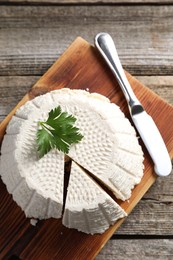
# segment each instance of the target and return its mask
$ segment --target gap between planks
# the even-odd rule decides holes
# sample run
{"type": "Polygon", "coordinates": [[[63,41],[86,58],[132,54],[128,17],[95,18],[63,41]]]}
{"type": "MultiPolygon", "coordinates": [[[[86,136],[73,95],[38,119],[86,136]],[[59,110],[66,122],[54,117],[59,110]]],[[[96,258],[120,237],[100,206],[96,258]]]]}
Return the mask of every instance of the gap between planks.
{"type": "Polygon", "coordinates": [[[14,4],[31,5],[67,5],[65,6],[72,5],[164,5],[173,4],[173,1],[171,0],[127,0],[77,0],[79,1],[75,0],[26,0],[28,1],[22,0],[2,0],[0,3],[0,5],[10,5],[14,4]]]}

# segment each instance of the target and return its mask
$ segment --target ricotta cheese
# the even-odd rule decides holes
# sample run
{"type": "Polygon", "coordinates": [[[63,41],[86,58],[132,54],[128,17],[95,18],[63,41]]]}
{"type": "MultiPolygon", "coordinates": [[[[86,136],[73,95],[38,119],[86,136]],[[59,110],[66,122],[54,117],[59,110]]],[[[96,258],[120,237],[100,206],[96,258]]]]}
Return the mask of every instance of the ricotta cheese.
{"type": "Polygon", "coordinates": [[[93,181],[75,162],[72,162],[70,177],[69,182],[68,189],[63,217],[63,224],[67,227],[76,229],[83,232],[92,234],[99,233],[103,233],[110,225],[114,224],[117,219],[124,217],[127,215],[121,207],[104,191],[100,188],[98,184],[93,181]]]}
{"type": "MultiPolygon", "coordinates": [[[[57,218],[61,218],[63,203],[64,171],[64,154],[56,150],[52,150],[39,160],[38,156],[36,139],[36,135],[38,128],[38,122],[47,120],[50,110],[60,105],[62,109],[77,118],[76,125],[84,137],[81,142],[71,145],[68,156],[92,174],[102,182],[114,193],[116,197],[126,201],[131,195],[131,191],[135,185],[139,183],[143,175],[143,153],[140,146],[134,129],[119,108],[102,95],[81,90],[71,90],[66,88],[64,89],[56,90],[37,97],[20,107],[9,123],[2,144],[0,162],[0,174],[4,183],[6,184],[8,191],[12,194],[13,198],[24,211],[27,217],[43,219],[52,217],[57,218]]],[[[117,218],[123,215],[119,208],[107,199],[105,193],[103,197],[105,199],[107,207],[118,208],[113,219],[110,215],[110,224],[117,218]]],[[[65,216],[63,220],[66,225],[70,225],[66,218],[65,216]]],[[[97,186],[91,180],[86,177],[91,185],[97,186]]],[[[99,208],[100,212],[94,213],[96,215],[102,214],[102,209],[99,208]]],[[[91,232],[96,232],[96,228],[92,227],[91,232]]],[[[77,167],[74,163],[73,168],[78,172],[77,167]]],[[[103,231],[106,224],[100,227],[103,231]]],[[[85,229],[90,232],[88,227],[82,227],[85,229]]],[[[88,193],[91,188],[88,185],[88,193]]],[[[70,196],[68,191],[68,198],[70,196]]]]}

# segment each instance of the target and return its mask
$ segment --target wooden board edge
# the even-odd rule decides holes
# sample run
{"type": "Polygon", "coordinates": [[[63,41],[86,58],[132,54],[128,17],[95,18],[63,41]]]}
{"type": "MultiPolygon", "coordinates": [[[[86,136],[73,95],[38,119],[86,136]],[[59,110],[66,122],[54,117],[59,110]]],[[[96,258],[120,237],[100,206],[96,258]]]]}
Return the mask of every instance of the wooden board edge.
{"type": "MultiPolygon", "coordinates": [[[[54,87],[52,86],[45,86],[44,81],[44,79],[47,75],[49,78],[49,74],[51,74],[55,67],[55,70],[59,69],[61,67],[68,56],[69,53],[75,53],[76,51],[76,47],[78,47],[80,43],[81,48],[83,46],[88,49],[91,48],[91,45],[85,40],[81,37],[78,36],[71,44],[63,53],[42,76],[33,86],[31,89],[30,93],[30,97],[32,98],[41,94],[47,93],[49,91],[54,90],[54,87]],[[41,93],[40,91],[41,88],[41,93]]],[[[55,89],[60,89],[64,87],[65,87],[65,85],[62,81],[55,89]]]]}

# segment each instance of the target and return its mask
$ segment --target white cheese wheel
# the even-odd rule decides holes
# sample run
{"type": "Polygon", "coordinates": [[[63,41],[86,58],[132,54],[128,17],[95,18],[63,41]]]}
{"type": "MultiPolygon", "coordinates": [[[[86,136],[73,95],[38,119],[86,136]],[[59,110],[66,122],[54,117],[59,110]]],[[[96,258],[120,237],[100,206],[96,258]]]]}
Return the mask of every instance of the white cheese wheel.
{"type": "Polygon", "coordinates": [[[1,149],[0,166],[0,174],[7,187],[8,191],[12,194],[14,199],[25,212],[26,216],[40,219],[52,217],[57,218],[61,217],[63,202],[64,170],[64,154],[56,150],[52,150],[41,159],[38,158],[36,138],[36,133],[39,127],[38,121],[46,121],[50,110],[60,105],[63,111],[66,111],[77,118],[76,124],[84,138],[77,144],[71,145],[70,150],[68,155],[76,162],[91,173],[108,187],[119,199],[126,200],[131,196],[131,191],[135,185],[139,183],[143,175],[143,154],[134,129],[119,108],[103,96],[95,93],[91,94],[86,91],[80,90],[60,89],[48,93],[35,98],[18,109],[8,125],[1,149]]]}
{"type": "Polygon", "coordinates": [[[118,219],[126,216],[127,215],[121,207],[96,183],[79,167],[76,163],[72,162],[70,177],[69,182],[68,189],[63,217],[63,223],[66,227],[73,228],[78,230],[89,234],[102,233],[118,220],[118,219]]]}

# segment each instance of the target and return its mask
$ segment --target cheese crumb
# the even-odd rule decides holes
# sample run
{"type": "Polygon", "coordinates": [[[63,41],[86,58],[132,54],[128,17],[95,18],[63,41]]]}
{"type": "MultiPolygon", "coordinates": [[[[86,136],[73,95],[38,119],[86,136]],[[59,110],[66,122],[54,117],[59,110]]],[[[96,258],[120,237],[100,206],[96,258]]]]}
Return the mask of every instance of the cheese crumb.
{"type": "Polygon", "coordinates": [[[30,223],[32,226],[36,226],[38,222],[38,220],[36,219],[30,219],[30,223]]]}

